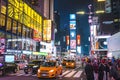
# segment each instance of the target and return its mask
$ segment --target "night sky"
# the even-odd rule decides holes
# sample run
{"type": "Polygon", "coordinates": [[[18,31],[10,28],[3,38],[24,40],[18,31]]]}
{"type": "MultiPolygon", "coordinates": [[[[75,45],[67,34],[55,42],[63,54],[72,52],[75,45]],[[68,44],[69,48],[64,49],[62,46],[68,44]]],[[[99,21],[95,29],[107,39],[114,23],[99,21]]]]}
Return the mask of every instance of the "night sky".
{"type": "MultiPolygon", "coordinates": [[[[60,25],[61,29],[69,28],[69,14],[73,14],[72,13],[74,14],[79,11],[83,11],[88,12],[88,5],[92,3],[92,0],[54,0],[55,2],[54,6],[54,10],[57,10],[60,14],[60,25]]],[[[88,19],[88,15],[76,15],[77,17],[76,22],[77,20],[77,33],[81,35],[81,46],[88,45],[89,45],[88,36],[89,38],[89,28],[88,19]]],[[[87,53],[89,52],[85,52],[83,53],[87,53]]]]}

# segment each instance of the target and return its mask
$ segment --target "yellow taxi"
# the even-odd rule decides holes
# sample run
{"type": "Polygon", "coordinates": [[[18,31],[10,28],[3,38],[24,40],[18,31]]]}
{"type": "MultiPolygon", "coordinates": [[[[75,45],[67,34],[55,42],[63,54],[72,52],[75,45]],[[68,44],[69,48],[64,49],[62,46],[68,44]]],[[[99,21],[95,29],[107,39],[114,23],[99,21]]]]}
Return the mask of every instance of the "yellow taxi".
{"type": "Polygon", "coordinates": [[[66,66],[64,65],[66,65],[66,61],[68,60],[64,59],[62,61],[62,65],[66,66]]]}
{"type": "Polygon", "coordinates": [[[76,63],[75,60],[67,60],[66,63],[66,67],[71,68],[75,68],[76,67],[76,63]]]}
{"type": "Polygon", "coordinates": [[[57,62],[44,62],[40,67],[38,70],[37,75],[38,78],[57,78],[58,76],[62,74],[62,66],[57,62]]]}

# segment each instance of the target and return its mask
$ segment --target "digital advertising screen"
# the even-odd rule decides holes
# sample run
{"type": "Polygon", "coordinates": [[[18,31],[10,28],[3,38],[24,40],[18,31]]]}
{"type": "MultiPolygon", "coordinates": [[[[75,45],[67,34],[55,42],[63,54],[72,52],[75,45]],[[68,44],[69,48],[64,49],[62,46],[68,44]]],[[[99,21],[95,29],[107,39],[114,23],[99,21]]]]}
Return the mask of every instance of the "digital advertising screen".
{"type": "Polygon", "coordinates": [[[70,43],[70,48],[72,49],[76,49],[76,40],[71,40],[70,43]]]}
{"type": "Polygon", "coordinates": [[[103,39],[98,39],[98,48],[101,49],[107,49],[107,42],[106,38],[101,38],[103,39]]]}
{"type": "Polygon", "coordinates": [[[70,29],[76,29],[76,21],[70,21],[70,29]]]}
{"type": "Polygon", "coordinates": [[[74,29],[70,29],[70,39],[75,39],[76,41],[76,30],[74,29]]]}
{"type": "Polygon", "coordinates": [[[76,19],[76,15],[74,14],[70,14],[70,20],[75,20],[76,19]]]}
{"type": "Polygon", "coordinates": [[[12,63],[10,62],[14,62],[15,58],[15,56],[13,55],[5,55],[5,62],[12,63]]]}

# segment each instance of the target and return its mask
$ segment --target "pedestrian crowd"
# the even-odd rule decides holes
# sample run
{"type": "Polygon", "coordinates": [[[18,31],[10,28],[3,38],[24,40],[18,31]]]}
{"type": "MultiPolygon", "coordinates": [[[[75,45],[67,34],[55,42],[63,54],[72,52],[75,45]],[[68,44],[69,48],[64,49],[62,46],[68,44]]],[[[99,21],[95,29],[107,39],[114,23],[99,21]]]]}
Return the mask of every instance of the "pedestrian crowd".
{"type": "Polygon", "coordinates": [[[120,80],[120,59],[115,59],[114,57],[111,59],[106,58],[98,59],[97,58],[91,59],[86,57],[86,59],[85,57],[83,61],[82,59],[82,63],[83,63],[86,76],[87,80],[120,80]]]}

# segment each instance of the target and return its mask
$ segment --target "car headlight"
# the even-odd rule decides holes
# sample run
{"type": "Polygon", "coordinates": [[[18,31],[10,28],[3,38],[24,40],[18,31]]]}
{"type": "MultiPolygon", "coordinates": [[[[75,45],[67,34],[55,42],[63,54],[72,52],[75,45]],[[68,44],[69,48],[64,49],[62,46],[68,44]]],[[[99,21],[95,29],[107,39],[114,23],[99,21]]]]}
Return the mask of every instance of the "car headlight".
{"type": "Polygon", "coordinates": [[[74,63],[71,64],[74,65],[74,63]]]}
{"type": "Polygon", "coordinates": [[[40,70],[38,68],[38,73],[40,73],[40,70]]]}
{"type": "Polygon", "coordinates": [[[37,66],[33,66],[33,68],[39,67],[37,66]]]}
{"type": "Polygon", "coordinates": [[[49,72],[54,72],[54,70],[50,70],[49,72]]]}
{"type": "Polygon", "coordinates": [[[65,64],[68,65],[68,63],[65,64]]]}

